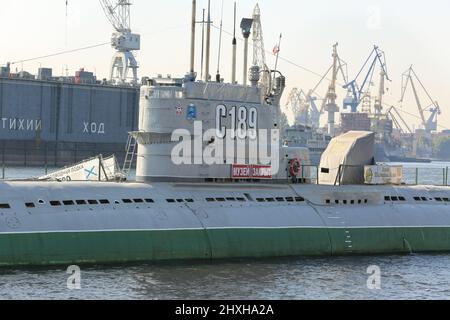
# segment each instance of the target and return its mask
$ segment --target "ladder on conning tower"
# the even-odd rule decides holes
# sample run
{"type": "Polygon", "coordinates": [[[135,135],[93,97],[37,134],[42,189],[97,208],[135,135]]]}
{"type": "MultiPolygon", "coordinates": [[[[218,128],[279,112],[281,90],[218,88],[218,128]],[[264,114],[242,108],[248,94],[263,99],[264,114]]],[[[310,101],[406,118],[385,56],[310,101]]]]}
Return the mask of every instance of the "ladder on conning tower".
{"type": "Polygon", "coordinates": [[[126,177],[128,177],[129,173],[130,173],[132,164],[136,153],[137,145],[137,141],[134,136],[131,133],[128,137],[128,139],[126,149],[127,151],[122,170],[126,177]]]}

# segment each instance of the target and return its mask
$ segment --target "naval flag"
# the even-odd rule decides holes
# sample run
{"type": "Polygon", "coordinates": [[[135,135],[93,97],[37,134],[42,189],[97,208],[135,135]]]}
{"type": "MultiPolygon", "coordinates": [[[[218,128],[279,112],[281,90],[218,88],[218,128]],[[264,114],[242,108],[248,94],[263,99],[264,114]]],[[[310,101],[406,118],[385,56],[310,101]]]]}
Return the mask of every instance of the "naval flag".
{"type": "Polygon", "coordinates": [[[280,51],[280,47],[277,45],[276,45],[273,50],[273,55],[277,55],[280,51]]]}

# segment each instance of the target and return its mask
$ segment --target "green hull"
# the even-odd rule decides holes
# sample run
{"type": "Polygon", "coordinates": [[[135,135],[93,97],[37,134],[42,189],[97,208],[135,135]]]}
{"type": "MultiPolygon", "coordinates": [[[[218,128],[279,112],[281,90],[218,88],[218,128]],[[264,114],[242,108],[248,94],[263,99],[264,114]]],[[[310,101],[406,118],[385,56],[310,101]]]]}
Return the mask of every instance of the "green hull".
{"type": "Polygon", "coordinates": [[[450,228],[428,227],[407,228],[313,228],[235,229],[141,231],[68,232],[0,234],[0,266],[111,263],[177,260],[206,260],[236,258],[252,258],[298,256],[328,256],[337,255],[450,251],[450,228]]]}

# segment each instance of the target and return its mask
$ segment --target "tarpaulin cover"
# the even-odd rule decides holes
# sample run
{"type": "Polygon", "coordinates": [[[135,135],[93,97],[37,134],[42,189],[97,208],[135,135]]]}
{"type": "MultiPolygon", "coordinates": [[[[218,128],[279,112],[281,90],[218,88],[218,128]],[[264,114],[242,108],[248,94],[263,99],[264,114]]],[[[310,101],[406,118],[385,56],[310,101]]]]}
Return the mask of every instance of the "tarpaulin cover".
{"type": "Polygon", "coordinates": [[[374,164],[374,147],[375,135],[373,132],[359,131],[351,131],[333,139],[328,146],[321,158],[319,173],[319,180],[320,184],[334,185],[335,184],[364,184],[364,166],[374,164]]]}

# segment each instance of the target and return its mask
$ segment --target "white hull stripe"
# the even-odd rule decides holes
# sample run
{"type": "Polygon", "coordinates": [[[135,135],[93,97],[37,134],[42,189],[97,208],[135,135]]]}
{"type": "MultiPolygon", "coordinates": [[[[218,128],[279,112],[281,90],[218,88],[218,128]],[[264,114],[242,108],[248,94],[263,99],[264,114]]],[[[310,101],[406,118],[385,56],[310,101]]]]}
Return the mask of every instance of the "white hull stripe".
{"type": "Polygon", "coordinates": [[[332,226],[328,227],[320,226],[296,226],[274,227],[220,227],[198,228],[182,228],[160,229],[114,229],[92,230],[68,230],[46,231],[34,231],[0,232],[0,236],[3,235],[28,234],[44,234],[67,233],[97,233],[120,232],[159,232],[182,231],[196,231],[219,230],[267,230],[302,229],[322,229],[326,230],[341,229],[345,230],[358,229],[406,229],[410,228],[414,229],[423,228],[429,229],[440,228],[446,228],[450,229],[450,225],[431,225],[429,226],[332,226]]]}

